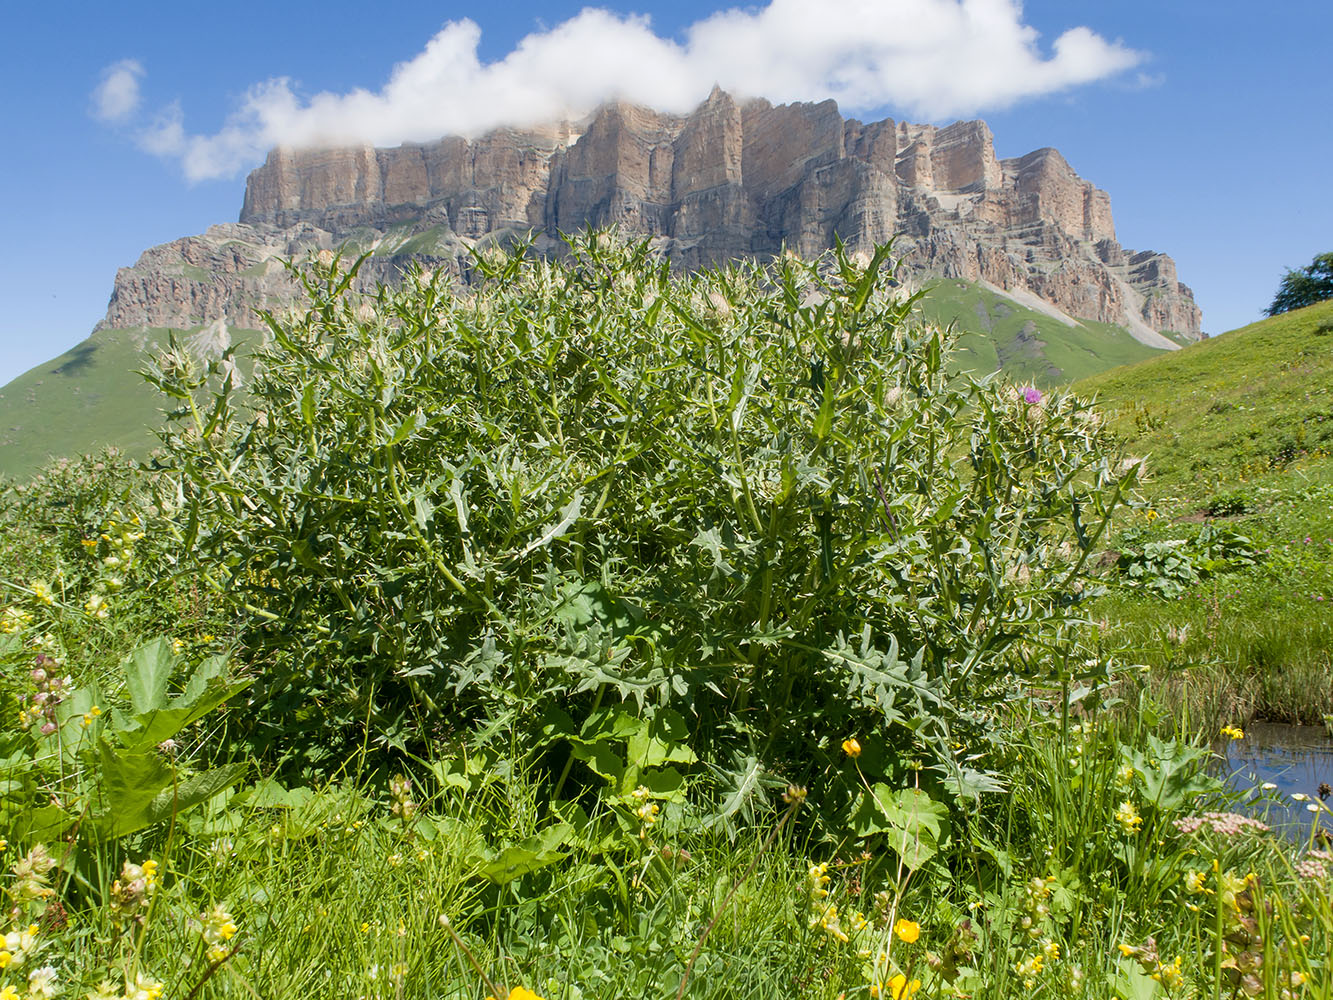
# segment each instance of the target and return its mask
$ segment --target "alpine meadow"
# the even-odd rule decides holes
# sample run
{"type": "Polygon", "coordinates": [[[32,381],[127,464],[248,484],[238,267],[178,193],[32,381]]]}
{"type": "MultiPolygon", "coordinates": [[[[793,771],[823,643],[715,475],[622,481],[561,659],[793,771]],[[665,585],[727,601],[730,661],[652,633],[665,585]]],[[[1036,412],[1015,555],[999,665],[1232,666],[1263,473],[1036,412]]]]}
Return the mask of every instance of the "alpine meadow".
{"type": "MultiPolygon", "coordinates": [[[[1138,653],[1168,614],[1102,555],[1153,510],[1143,460],[1122,455],[1123,434],[1083,397],[958,371],[955,336],[923,321],[917,301],[896,286],[891,248],[675,274],[647,247],[592,233],[555,261],[519,248],[477,255],[478,281],[466,296],[427,273],[365,295],[352,289],[358,261],[326,253],[295,267],[309,306],[272,318],[243,394],[230,356],[203,368],[184,349],[165,350],[145,374],[174,410],[154,459],[142,466],[107,455],[61,462],[5,491],[6,836],[11,907],[3,973],[15,997],[59,986],[75,996],[692,996],[1326,995],[1333,938],[1320,800],[1310,795],[1308,837],[1276,833],[1260,810],[1237,813],[1209,764],[1215,719],[1177,710],[1176,676],[1209,676],[1225,662],[1145,668],[1138,653]]],[[[1229,564],[1208,563],[1211,578],[1255,572],[1257,542],[1231,532],[1229,564]]]]}
{"type": "Polygon", "coordinates": [[[1305,0],[1241,9],[1194,0],[1072,4],[1035,0],[809,0],[465,3],[168,5],[127,0],[117,5],[20,5],[6,15],[6,222],[0,276],[0,1000],[1333,1000],[1333,201],[1323,191],[1333,134],[1310,109],[1333,107],[1333,3],[1305,0]]]}

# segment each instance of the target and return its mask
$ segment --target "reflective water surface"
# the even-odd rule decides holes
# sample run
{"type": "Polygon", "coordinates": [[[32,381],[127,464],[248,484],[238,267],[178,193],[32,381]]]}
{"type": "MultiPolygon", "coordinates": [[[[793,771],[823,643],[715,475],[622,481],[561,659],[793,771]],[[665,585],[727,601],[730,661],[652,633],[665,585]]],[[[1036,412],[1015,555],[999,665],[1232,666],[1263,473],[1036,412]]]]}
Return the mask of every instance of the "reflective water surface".
{"type": "Polygon", "coordinates": [[[1328,786],[1333,784],[1333,741],[1324,727],[1287,725],[1255,722],[1246,727],[1244,740],[1227,740],[1227,746],[1217,748],[1226,758],[1220,769],[1229,779],[1232,787],[1244,793],[1249,801],[1244,810],[1249,813],[1278,826],[1308,830],[1316,815],[1308,806],[1321,803],[1320,786],[1324,786],[1324,810],[1319,815],[1323,828],[1333,828],[1333,794],[1329,794],[1328,786]],[[1292,795],[1307,797],[1305,801],[1293,800],[1292,795]]]}

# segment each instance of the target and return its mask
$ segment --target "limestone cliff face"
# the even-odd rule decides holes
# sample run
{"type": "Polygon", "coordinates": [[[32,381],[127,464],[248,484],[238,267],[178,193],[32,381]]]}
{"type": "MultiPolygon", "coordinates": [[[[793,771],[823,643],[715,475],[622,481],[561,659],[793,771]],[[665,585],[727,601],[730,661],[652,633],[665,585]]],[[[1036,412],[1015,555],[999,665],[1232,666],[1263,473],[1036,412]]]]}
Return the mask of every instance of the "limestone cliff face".
{"type": "Polygon", "coordinates": [[[394,149],[275,150],[248,178],[240,222],[146,251],[136,267],[120,271],[104,327],[196,325],[221,317],[236,326],[256,326],[256,311],[288,303],[294,290],[277,260],[313,247],[349,246],[373,254],[362,272],[367,280],[390,279],[411,259],[464,274],[470,246],[535,233],[539,248],[558,251],[560,234],[588,226],[618,226],[624,234],[653,237],[681,268],[788,249],[818,255],[839,238],[856,250],[901,235],[898,248],[911,268],[929,274],[990,282],[1004,290],[1034,294],[1076,318],[1121,324],[1146,342],[1175,346],[1157,333],[1167,329],[1190,339],[1200,336],[1200,312],[1167,255],[1126,250],[1117,243],[1108,195],[1082,179],[1053,148],[1000,161],[985,122],[960,122],[947,126],[844,120],[833,101],[775,107],[761,100],[741,104],[717,89],[694,113],[677,117],[622,103],[605,105],[584,121],[526,130],[502,129],[472,140],[453,137],[394,149]]]}

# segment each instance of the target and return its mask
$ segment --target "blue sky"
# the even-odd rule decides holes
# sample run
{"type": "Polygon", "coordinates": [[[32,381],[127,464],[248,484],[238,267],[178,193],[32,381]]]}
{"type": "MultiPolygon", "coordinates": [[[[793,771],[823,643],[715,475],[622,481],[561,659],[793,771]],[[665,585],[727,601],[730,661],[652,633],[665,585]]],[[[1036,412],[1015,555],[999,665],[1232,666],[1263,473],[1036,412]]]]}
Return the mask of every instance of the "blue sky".
{"type": "Polygon", "coordinates": [[[1258,318],[1284,272],[1333,247],[1333,200],[1326,188],[1333,162],[1333,79],[1327,67],[1333,5],[1315,0],[1285,0],[1262,6],[1181,0],[1033,0],[1020,6],[1011,0],[837,0],[857,16],[822,20],[814,32],[802,18],[803,0],[775,0],[717,18],[724,5],[689,1],[605,4],[606,15],[580,15],[579,3],[513,1],[503,4],[454,3],[173,5],[132,2],[98,5],[23,4],[8,13],[0,57],[8,148],[0,167],[7,238],[0,245],[0,384],[84,339],[104,311],[117,267],[131,265],[145,248],[237,218],[247,171],[270,136],[307,135],[331,128],[421,130],[495,106],[533,108],[547,100],[543,67],[603,35],[622,64],[583,59],[552,74],[550,98],[576,102],[601,87],[686,103],[706,77],[734,76],[780,100],[838,96],[846,115],[948,121],[960,116],[986,118],[1002,158],[1054,145],[1084,177],[1110,192],[1121,243],[1171,253],[1203,309],[1205,330],[1216,334],[1258,318]],[[403,94],[419,76],[438,81],[466,63],[457,87],[477,96],[440,118],[432,95],[403,94]],[[857,47],[909,12],[899,36],[914,40],[890,66],[857,47]],[[133,60],[120,108],[92,97],[112,66],[133,60]],[[391,99],[358,108],[340,97],[359,88],[379,94],[400,63],[410,63],[391,99]],[[291,83],[250,106],[252,118],[219,135],[256,86],[279,77],[291,83]],[[936,37],[964,14],[998,39],[936,37]],[[304,102],[321,91],[331,94],[324,113],[310,112],[304,102]],[[441,30],[465,18],[476,24],[480,39],[461,29],[441,30]],[[496,67],[527,36],[526,54],[496,67]],[[419,56],[437,38],[435,63],[419,56]],[[650,26],[622,20],[646,14],[650,26]]]}

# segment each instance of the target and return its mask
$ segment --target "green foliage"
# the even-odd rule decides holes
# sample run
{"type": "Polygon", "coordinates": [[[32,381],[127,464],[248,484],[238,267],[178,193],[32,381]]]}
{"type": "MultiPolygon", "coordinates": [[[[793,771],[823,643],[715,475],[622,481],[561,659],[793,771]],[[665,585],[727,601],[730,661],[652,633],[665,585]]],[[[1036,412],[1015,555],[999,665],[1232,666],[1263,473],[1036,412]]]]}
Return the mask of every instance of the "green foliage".
{"type": "Polygon", "coordinates": [[[1117,564],[1126,586],[1143,588],[1162,597],[1177,597],[1187,588],[1214,574],[1253,565],[1261,557],[1250,539],[1229,528],[1205,523],[1196,533],[1189,537],[1140,541],[1139,535],[1131,531],[1123,532],[1118,541],[1119,553],[1117,564]]]}
{"type": "Polygon", "coordinates": [[[1309,266],[1299,269],[1289,269],[1284,276],[1273,301],[1265,311],[1266,315],[1273,316],[1318,303],[1333,297],[1333,252],[1316,255],[1309,266]]]}
{"type": "Polygon", "coordinates": [[[839,252],[816,265],[793,258],[677,278],[643,245],[628,248],[596,235],[576,240],[562,263],[498,252],[477,259],[478,287],[466,297],[422,274],[367,298],[350,290],[356,266],[314,264],[299,272],[312,304],[290,320],[271,319],[272,345],[257,357],[248,411],[179,354],[150,378],[180,403],[184,421],[165,438],[187,494],[180,522],[188,551],[220,597],[252,617],[245,639],[257,662],[254,745],[299,727],[334,747],[364,726],[370,738],[406,749],[442,725],[516,731],[536,746],[555,706],[568,715],[562,752],[597,761],[584,727],[600,711],[653,721],[666,711],[689,721],[688,748],[700,758],[728,768],[750,756],[797,777],[827,760],[828,733],[883,731],[899,754],[923,744],[935,763],[956,776],[951,732],[984,723],[1018,678],[1045,677],[1049,656],[1012,657],[1015,642],[1041,652],[1079,612],[1084,561],[1134,470],[1118,474],[1087,404],[1063,395],[1032,402],[999,382],[962,376],[949,367],[952,336],[914,322],[911,301],[893,292],[887,247],[865,262],[839,252]]]}
{"type": "MultiPolygon", "coordinates": [[[[139,648],[121,665],[122,682],[130,703],[112,708],[113,693],[103,693],[96,684],[76,686],[71,678],[58,676],[59,663],[40,653],[32,659],[28,690],[23,693],[18,726],[4,741],[5,788],[0,798],[0,824],[31,842],[84,838],[94,843],[113,841],[171,819],[238,782],[248,768],[242,763],[213,768],[192,768],[179,756],[184,750],[174,738],[250,685],[248,680],[230,680],[224,657],[210,657],[194,665],[180,692],[169,698],[167,689],[184,664],[167,639],[160,639],[139,648]]],[[[23,659],[24,653],[11,642],[5,659],[23,659]]]]}
{"type": "Polygon", "coordinates": [[[1097,398],[1111,430],[1133,454],[1149,455],[1151,497],[1190,495],[1199,507],[1213,494],[1237,488],[1247,479],[1267,472],[1319,461],[1333,452],[1333,340],[1313,335],[1321,323],[1333,321],[1333,302],[1324,302],[1308,309],[1275,317],[1146,361],[1082,380],[1073,391],[1097,398]]]}
{"type": "Polygon", "coordinates": [[[1252,510],[1252,499],[1242,490],[1233,490],[1214,495],[1208,500],[1205,509],[1210,516],[1217,517],[1233,517],[1245,514],[1252,510]]]}

